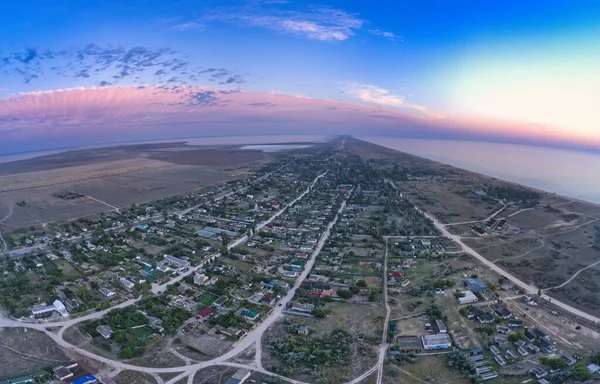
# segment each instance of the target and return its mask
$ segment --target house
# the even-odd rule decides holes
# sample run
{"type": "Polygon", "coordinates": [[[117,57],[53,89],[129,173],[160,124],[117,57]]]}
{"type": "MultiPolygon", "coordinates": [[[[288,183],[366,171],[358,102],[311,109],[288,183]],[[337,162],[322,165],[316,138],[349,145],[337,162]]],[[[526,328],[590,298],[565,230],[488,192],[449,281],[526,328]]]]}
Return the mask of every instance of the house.
{"type": "Polygon", "coordinates": [[[194,284],[200,285],[204,285],[207,284],[210,279],[209,278],[209,277],[202,273],[195,273],[194,276],[194,280],[193,278],[194,284]]]}
{"type": "Polygon", "coordinates": [[[509,349],[505,352],[505,358],[508,360],[514,360],[518,359],[518,356],[513,350],[509,349]]]}
{"type": "Polygon", "coordinates": [[[164,255],[164,261],[170,265],[174,266],[175,267],[180,271],[181,271],[189,267],[190,265],[189,261],[185,260],[172,256],[168,255],[164,255]]]}
{"type": "Polygon", "coordinates": [[[541,339],[540,347],[547,353],[550,354],[552,354],[556,352],[556,347],[549,341],[545,339],[541,339]]]}
{"type": "Polygon", "coordinates": [[[576,360],[572,357],[568,355],[563,355],[565,354],[561,355],[561,359],[564,360],[567,365],[567,366],[571,366],[575,364],[576,362],[576,360]]]}
{"type": "Polygon", "coordinates": [[[131,290],[134,288],[135,284],[129,280],[123,277],[121,279],[120,277],[120,282],[126,289],[131,290]]]}
{"type": "Polygon", "coordinates": [[[536,334],[535,336],[529,329],[526,329],[523,334],[529,342],[533,342],[536,338],[536,334]]]}
{"type": "Polygon", "coordinates": [[[508,319],[512,316],[511,312],[507,309],[505,308],[501,308],[503,309],[495,310],[495,315],[502,319],[508,319]]]}
{"type": "Polygon", "coordinates": [[[53,369],[54,376],[55,375],[59,380],[64,381],[74,375],[70,370],[63,366],[59,366],[53,369]]]}
{"type": "Polygon", "coordinates": [[[288,282],[280,280],[273,282],[273,285],[281,288],[285,290],[285,291],[289,290],[290,286],[290,285],[288,282]]]}
{"type": "Polygon", "coordinates": [[[113,290],[109,288],[108,288],[103,287],[99,288],[99,291],[104,297],[109,298],[110,298],[116,295],[116,292],[113,290]]]}
{"type": "Polygon", "coordinates": [[[513,328],[519,328],[523,327],[524,324],[522,320],[518,319],[510,319],[508,323],[508,327],[513,328]]]}
{"type": "Polygon", "coordinates": [[[487,291],[489,288],[487,284],[482,280],[478,278],[469,278],[464,281],[465,286],[472,292],[474,293],[483,292],[487,291]]]}
{"type": "Polygon", "coordinates": [[[483,315],[483,311],[482,311],[477,307],[471,307],[468,309],[467,318],[470,319],[476,319],[478,316],[483,315]]]}
{"type": "Polygon", "coordinates": [[[600,366],[599,366],[595,364],[591,364],[587,366],[589,372],[593,374],[594,374],[600,371],[600,366]]]}
{"type": "Polygon", "coordinates": [[[96,329],[97,332],[105,339],[109,339],[111,336],[113,332],[112,328],[108,325],[99,325],[96,329]]]}
{"type": "Polygon", "coordinates": [[[502,367],[506,365],[506,361],[503,359],[501,355],[496,355],[494,358],[497,363],[502,367]]]}
{"type": "Polygon", "coordinates": [[[299,312],[310,313],[314,311],[315,307],[313,304],[301,303],[294,302],[292,305],[291,310],[299,312]]]}
{"type": "Polygon", "coordinates": [[[467,290],[461,292],[463,296],[458,298],[459,304],[464,305],[464,304],[468,304],[476,302],[479,300],[477,296],[471,290],[467,290]]]}
{"type": "Polygon", "coordinates": [[[495,355],[499,355],[501,352],[499,348],[493,345],[490,347],[490,351],[495,355]]]}
{"type": "Polygon", "coordinates": [[[422,336],[421,339],[422,343],[425,350],[430,350],[447,349],[451,347],[452,343],[450,337],[447,333],[442,333],[438,334],[422,336]]]}
{"type": "Polygon", "coordinates": [[[204,320],[208,318],[215,310],[213,307],[206,307],[197,313],[197,318],[204,320]]]}
{"type": "Polygon", "coordinates": [[[445,325],[443,321],[439,319],[436,319],[436,325],[439,333],[447,333],[447,330],[445,325]]]}
{"type": "Polygon", "coordinates": [[[540,379],[545,377],[549,374],[548,373],[543,367],[539,366],[536,366],[530,370],[531,373],[535,375],[537,379],[540,379]]]}
{"type": "Polygon", "coordinates": [[[489,313],[485,312],[477,317],[477,320],[482,324],[490,324],[494,322],[494,317],[489,313]]]}
{"type": "Polygon", "coordinates": [[[498,373],[495,371],[491,371],[489,372],[483,373],[478,377],[484,381],[492,379],[498,377],[498,373]]]}
{"type": "Polygon", "coordinates": [[[541,339],[549,341],[550,340],[550,336],[547,334],[536,328],[536,329],[533,330],[534,335],[538,338],[541,339]]]}
{"type": "Polygon", "coordinates": [[[431,240],[429,239],[421,239],[420,241],[422,246],[427,247],[431,246],[431,240]]]}
{"type": "Polygon", "coordinates": [[[217,276],[213,276],[209,281],[209,285],[214,286],[218,280],[219,280],[217,276]]]}
{"type": "Polygon", "coordinates": [[[251,371],[247,369],[241,368],[230,378],[224,383],[227,384],[243,384],[251,375],[251,371]]]}
{"type": "Polygon", "coordinates": [[[242,310],[240,314],[245,320],[250,321],[254,321],[258,319],[260,315],[260,313],[253,311],[246,310],[242,310]]]}
{"type": "Polygon", "coordinates": [[[301,335],[307,336],[309,333],[309,327],[305,325],[303,325],[299,327],[297,332],[300,336],[301,335]]]}
{"type": "Polygon", "coordinates": [[[511,330],[507,327],[502,325],[497,325],[496,327],[496,331],[497,333],[508,334],[510,331],[511,330]]]}

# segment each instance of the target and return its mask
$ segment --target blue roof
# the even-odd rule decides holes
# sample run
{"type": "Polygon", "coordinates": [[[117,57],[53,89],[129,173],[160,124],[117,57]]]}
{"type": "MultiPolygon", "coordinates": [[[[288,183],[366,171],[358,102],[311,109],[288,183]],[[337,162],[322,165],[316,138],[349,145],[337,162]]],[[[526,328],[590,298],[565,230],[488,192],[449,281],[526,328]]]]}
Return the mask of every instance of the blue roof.
{"type": "Polygon", "coordinates": [[[72,384],[82,384],[93,383],[97,382],[97,378],[96,377],[92,375],[89,375],[72,381],[72,384]]]}

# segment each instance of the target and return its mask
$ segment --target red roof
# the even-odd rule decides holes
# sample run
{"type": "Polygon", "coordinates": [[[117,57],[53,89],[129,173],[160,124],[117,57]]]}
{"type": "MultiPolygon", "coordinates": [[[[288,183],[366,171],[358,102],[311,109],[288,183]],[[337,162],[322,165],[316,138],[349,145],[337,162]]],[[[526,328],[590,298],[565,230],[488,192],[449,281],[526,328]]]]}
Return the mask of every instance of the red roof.
{"type": "Polygon", "coordinates": [[[214,312],[214,308],[210,307],[207,307],[198,312],[197,316],[204,318],[208,317],[208,316],[214,312]]]}
{"type": "Polygon", "coordinates": [[[403,274],[399,272],[393,272],[391,276],[396,279],[399,278],[403,278],[403,274]]]}

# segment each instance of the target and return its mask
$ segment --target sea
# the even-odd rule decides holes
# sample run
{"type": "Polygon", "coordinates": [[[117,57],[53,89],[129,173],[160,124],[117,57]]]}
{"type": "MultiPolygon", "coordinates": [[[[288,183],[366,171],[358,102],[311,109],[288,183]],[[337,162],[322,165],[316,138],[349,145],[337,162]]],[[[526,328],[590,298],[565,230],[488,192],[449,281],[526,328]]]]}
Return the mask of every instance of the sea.
{"type": "Polygon", "coordinates": [[[369,137],[357,137],[357,138],[387,147],[497,178],[513,182],[560,195],[590,202],[600,204],[600,154],[561,149],[497,143],[445,140],[435,140],[369,137]]]}
{"type": "MultiPolygon", "coordinates": [[[[390,148],[498,178],[557,194],[594,203],[600,204],[600,155],[591,153],[560,149],[509,144],[448,140],[412,139],[364,136],[357,136],[357,138],[390,148]]],[[[170,139],[166,140],[119,143],[73,148],[78,150],[120,145],[127,145],[182,141],[192,145],[245,145],[245,149],[252,149],[270,152],[304,147],[306,143],[327,141],[330,137],[317,135],[298,135],[232,136],[170,139]],[[299,144],[284,144],[286,143],[303,143],[299,144]]],[[[0,163],[25,159],[64,152],[64,150],[57,150],[6,155],[0,156],[0,163]]]]}

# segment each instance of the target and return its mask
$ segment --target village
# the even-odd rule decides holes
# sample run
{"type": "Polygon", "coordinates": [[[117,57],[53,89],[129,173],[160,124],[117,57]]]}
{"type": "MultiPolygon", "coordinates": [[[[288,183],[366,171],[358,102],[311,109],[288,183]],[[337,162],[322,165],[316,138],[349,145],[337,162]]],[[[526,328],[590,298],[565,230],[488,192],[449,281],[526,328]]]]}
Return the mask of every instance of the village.
{"type": "MultiPolygon", "coordinates": [[[[6,239],[14,246],[11,256],[3,265],[2,298],[7,315],[25,324],[48,324],[92,315],[90,319],[65,329],[65,342],[109,359],[159,368],[220,358],[254,336],[264,324],[270,324],[260,338],[262,364],[269,372],[301,382],[350,382],[376,366],[383,372],[381,382],[390,383],[415,376],[436,382],[549,383],[590,380],[598,375],[600,361],[597,336],[591,325],[560,312],[539,297],[525,294],[508,279],[482,266],[446,236],[384,177],[378,176],[359,158],[326,152],[316,156],[284,157],[257,170],[251,178],[202,189],[193,194],[162,199],[125,210],[19,232],[6,239]],[[107,316],[93,317],[95,312],[107,310],[107,316]],[[382,347],[386,358],[377,360],[382,347]]],[[[96,376],[67,363],[31,375],[29,380],[92,383],[78,380],[96,376]]],[[[278,382],[250,370],[239,373],[241,383],[259,376],[263,382],[278,382]]],[[[503,236],[508,235],[500,219],[487,226],[488,232],[503,236]]],[[[430,182],[423,169],[413,182],[430,182]]],[[[373,374],[363,382],[375,382],[373,374]]]]}

